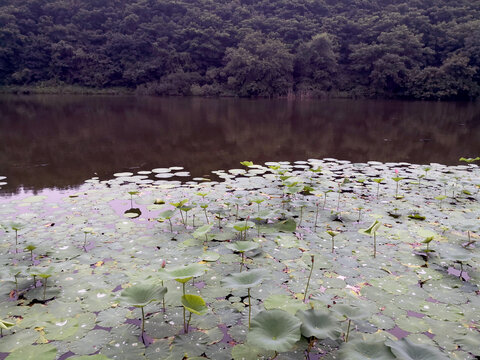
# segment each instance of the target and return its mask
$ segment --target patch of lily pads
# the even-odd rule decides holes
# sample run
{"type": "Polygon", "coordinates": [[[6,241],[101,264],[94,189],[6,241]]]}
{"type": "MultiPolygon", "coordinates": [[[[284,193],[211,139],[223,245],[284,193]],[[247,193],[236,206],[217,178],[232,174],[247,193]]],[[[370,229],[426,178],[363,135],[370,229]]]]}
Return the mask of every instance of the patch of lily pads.
{"type": "Polygon", "coordinates": [[[404,163],[353,163],[334,159],[312,160],[294,162],[268,162],[264,166],[242,161],[243,168],[214,172],[219,181],[196,178],[185,183],[168,178],[190,176],[181,167],[159,168],[137,173],[116,173],[110,180],[89,179],[82,188],[52,200],[44,196],[16,197],[0,202],[0,359],[170,359],[417,359],[474,359],[480,357],[480,249],[480,169],[473,163],[478,159],[463,159],[466,165],[448,166],[433,164],[426,166],[404,163]]]}

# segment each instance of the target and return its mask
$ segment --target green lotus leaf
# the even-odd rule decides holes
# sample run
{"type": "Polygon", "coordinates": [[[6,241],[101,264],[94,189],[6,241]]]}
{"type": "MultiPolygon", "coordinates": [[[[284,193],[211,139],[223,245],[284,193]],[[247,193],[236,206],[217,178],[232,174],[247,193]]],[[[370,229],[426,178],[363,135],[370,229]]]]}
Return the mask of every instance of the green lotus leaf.
{"type": "Polygon", "coordinates": [[[4,329],[8,329],[16,325],[14,324],[16,323],[9,322],[5,320],[0,319],[0,328],[4,329]]]}
{"type": "Polygon", "coordinates": [[[151,285],[153,284],[137,284],[123,290],[121,294],[121,299],[126,303],[132,305],[136,307],[143,307],[150,303],[150,302],[162,300],[167,291],[166,287],[151,285]]]}
{"type": "Polygon", "coordinates": [[[181,301],[183,306],[189,311],[198,315],[204,315],[208,310],[208,309],[205,302],[203,298],[197,295],[186,294],[181,297],[181,301]]]}
{"type": "Polygon", "coordinates": [[[213,262],[217,261],[220,257],[220,253],[219,255],[218,253],[211,251],[207,252],[204,252],[201,257],[202,260],[204,261],[213,262]]]}
{"type": "Polygon", "coordinates": [[[459,345],[462,349],[471,353],[478,357],[480,356],[480,336],[478,332],[474,330],[470,330],[467,334],[462,337],[455,340],[455,343],[459,345]]]}
{"type": "Polygon", "coordinates": [[[259,244],[253,241],[235,241],[237,242],[230,243],[226,243],[225,246],[229,249],[236,252],[244,252],[256,249],[259,247],[259,244]]]}
{"type": "Polygon", "coordinates": [[[300,310],[306,310],[308,306],[304,302],[298,299],[293,298],[290,296],[282,294],[275,294],[268,297],[264,302],[264,306],[266,310],[275,309],[281,309],[286,311],[293,315],[294,315],[300,310]]]}
{"type": "Polygon", "coordinates": [[[43,344],[41,345],[26,345],[19,348],[11,353],[6,359],[11,360],[54,360],[56,357],[57,349],[53,345],[49,344],[43,344]]]}
{"type": "Polygon", "coordinates": [[[267,274],[265,270],[259,269],[250,270],[238,273],[234,273],[222,280],[222,286],[229,288],[237,289],[242,288],[251,288],[261,283],[265,279],[267,274]]]}
{"type": "Polygon", "coordinates": [[[344,304],[339,304],[332,307],[333,310],[342,315],[346,318],[348,319],[355,320],[361,320],[365,319],[371,315],[367,310],[357,306],[344,304]]]}
{"type": "Polygon", "coordinates": [[[384,344],[384,341],[351,341],[343,344],[337,354],[338,354],[340,359],[357,360],[363,360],[367,359],[372,360],[392,360],[396,359],[389,347],[384,344]]]}
{"type": "Polygon", "coordinates": [[[175,214],[175,211],[173,210],[168,210],[164,211],[159,214],[160,218],[169,219],[175,214]]]}
{"type": "Polygon", "coordinates": [[[170,269],[161,269],[160,273],[164,271],[172,278],[181,283],[187,282],[194,277],[198,277],[204,274],[206,270],[206,266],[202,264],[194,263],[184,266],[182,266],[170,269]]]}
{"type": "Polygon", "coordinates": [[[373,236],[375,232],[377,232],[381,224],[378,220],[375,220],[370,226],[369,228],[365,229],[360,229],[359,233],[360,232],[367,235],[372,236],[373,236]]]}
{"type": "Polygon", "coordinates": [[[286,220],[280,221],[274,224],[275,229],[282,232],[294,232],[296,229],[297,225],[294,219],[288,219],[286,220]]]}
{"type": "Polygon", "coordinates": [[[196,238],[202,238],[212,229],[213,225],[214,224],[206,224],[196,229],[192,234],[193,237],[196,238]]]}
{"type": "Polygon", "coordinates": [[[314,309],[308,309],[310,310],[303,311],[301,310],[296,313],[296,316],[302,321],[301,330],[302,335],[308,338],[313,336],[318,339],[323,339],[330,338],[335,340],[339,337],[341,333],[341,329],[338,321],[332,317],[331,312],[314,309]]]}
{"type": "Polygon", "coordinates": [[[300,329],[301,323],[299,319],[285,311],[276,309],[274,310],[263,310],[252,319],[250,330],[247,336],[247,343],[254,346],[268,350],[273,350],[279,352],[289,351],[301,337],[301,333],[300,329]]]}
{"type": "Polygon", "coordinates": [[[234,229],[241,232],[250,229],[248,228],[253,228],[255,225],[256,224],[250,221],[240,221],[236,223],[233,226],[234,229]]]}
{"type": "Polygon", "coordinates": [[[240,164],[245,166],[248,167],[252,166],[254,165],[252,161],[244,161],[240,162],[240,164]]]}
{"type": "Polygon", "coordinates": [[[392,353],[399,359],[404,360],[448,360],[449,358],[438,349],[428,345],[424,344],[414,344],[409,340],[405,338],[397,341],[388,340],[384,344],[391,348],[392,353]]]}

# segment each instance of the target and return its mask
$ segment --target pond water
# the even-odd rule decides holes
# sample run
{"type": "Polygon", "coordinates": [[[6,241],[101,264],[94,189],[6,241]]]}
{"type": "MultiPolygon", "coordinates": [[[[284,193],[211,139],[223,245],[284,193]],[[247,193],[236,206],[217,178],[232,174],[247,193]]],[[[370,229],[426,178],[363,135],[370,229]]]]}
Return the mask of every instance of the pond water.
{"type": "Polygon", "coordinates": [[[210,177],[212,170],[240,167],[239,162],[245,160],[261,163],[268,161],[319,159],[330,157],[358,162],[373,160],[384,162],[394,162],[458,164],[459,157],[480,156],[480,103],[383,101],[373,100],[331,100],[313,101],[181,98],[129,97],[119,96],[29,96],[0,95],[0,176],[6,176],[1,182],[8,182],[0,188],[0,196],[18,195],[24,192],[39,192],[45,189],[70,189],[78,187],[91,177],[110,178],[114,172],[149,170],[156,167],[182,166],[194,176],[210,177]]]}

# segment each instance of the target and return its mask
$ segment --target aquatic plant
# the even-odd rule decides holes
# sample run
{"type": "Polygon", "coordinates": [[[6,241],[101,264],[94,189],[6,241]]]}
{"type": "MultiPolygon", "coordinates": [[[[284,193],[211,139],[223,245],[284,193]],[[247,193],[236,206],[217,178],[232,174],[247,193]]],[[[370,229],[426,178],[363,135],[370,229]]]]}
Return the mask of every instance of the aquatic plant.
{"type": "Polygon", "coordinates": [[[304,295],[304,301],[306,304],[308,297],[308,290],[312,273],[313,272],[315,256],[313,255],[311,255],[311,262],[309,275],[307,281],[305,290],[304,295]]]}
{"type": "Polygon", "coordinates": [[[275,354],[272,359],[276,357],[279,352],[284,352],[290,350],[301,337],[301,333],[300,329],[301,325],[301,321],[296,317],[283,310],[276,309],[272,310],[264,310],[257,314],[253,320],[247,338],[247,343],[254,346],[267,350],[275,351],[275,354]]]}
{"type": "Polygon", "coordinates": [[[370,226],[369,228],[365,229],[361,229],[360,232],[369,236],[373,236],[373,241],[374,239],[373,246],[373,257],[376,258],[376,244],[377,246],[376,239],[376,233],[380,227],[381,225],[381,223],[377,220],[375,220],[370,226]]]}
{"type": "Polygon", "coordinates": [[[398,169],[396,169],[395,172],[396,176],[391,178],[393,179],[391,180],[395,181],[396,184],[395,197],[397,199],[403,198],[403,196],[399,196],[398,193],[399,189],[399,185],[400,181],[405,179],[405,178],[398,176],[398,169]]]}
{"type": "Polygon", "coordinates": [[[82,231],[84,234],[84,243],[83,245],[84,251],[87,251],[86,247],[87,243],[87,234],[92,234],[94,233],[94,229],[91,227],[84,227],[82,230],[82,231]]]}
{"type": "Polygon", "coordinates": [[[159,222],[163,222],[164,220],[168,220],[169,222],[170,228],[170,232],[173,232],[173,227],[171,219],[175,213],[175,211],[173,210],[165,210],[158,215],[161,217],[156,220],[159,222]]]}
{"type": "Polygon", "coordinates": [[[137,284],[127,288],[121,292],[121,300],[128,304],[141,309],[142,320],[141,327],[141,336],[144,343],[145,343],[144,335],[145,315],[144,311],[144,307],[154,301],[158,301],[162,300],[167,292],[167,288],[162,286],[155,285],[147,283],[142,284],[137,284]]]}
{"type": "Polygon", "coordinates": [[[213,224],[205,224],[205,225],[198,227],[192,234],[193,237],[199,239],[197,238],[201,238],[205,237],[204,242],[205,245],[208,241],[208,234],[211,230],[213,228],[213,224]]]}
{"type": "Polygon", "coordinates": [[[37,247],[32,244],[30,244],[26,246],[25,250],[30,251],[31,255],[31,260],[33,263],[33,250],[37,249],[35,248],[37,247]]]}
{"type": "Polygon", "coordinates": [[[181,301],[184,308],[189,311],[189,318],[186,324],[184,318],[184,333],[188,333],[191,317],[193,312],[198,315],[204,315],[208,310],[205,302],[203,298],[197,295],[186,294],[182,296],[181,301]]]}
{"type": "Polygon", "coordinates": [[[306,358],[309,359],[309,353],[314,346],[316,341],[326,339],[328,338],[335,341],[340,336],[341,332],[340,324],[332,315],[330,311],[314,309],[305,310],[300,310],[296,312],[295,316],[301,320],[301,333],[309,342],[307,350],[306,349],[307,354],[306,358]]]}
{"type": "Polygon", "coordinates": [[[250,329],[251,321],[251,300],[250,289],[255,286],[260,284],[266,277],[266,272],[261,269],[256,269],[243,272],[237,273],[232,274],[226,277],[222,281],[222,285],[228,288],[237,289],[242,289],[247,288],[248,303],[249,309],[248,317],[249,321],[248,325],[250,329]]]}
{"type": "Polygon", "coordinates": [[[334,239],[339,233],[340,235],[340,231],[336,231],[331,229],[327,229],[327,235],[328,233],[331,237],[331,253],[334,253],[334,248],[335,246],[334,239]]]}
{"type": "Polygon", "coordinates": [[[0,338],[3,337],[3,330],[7,330],[12,327],[16,324],[2,319],[0,319],[0,338]]]}
{"type": "Polygon", "coordinates": [[[253,241],[235,241],[237,242],[227,243],[224,245],[229,249],[235,252],[239,252],[241,255],[241,262],[240,271],[241,273],[243,266],[244,268],[245,260],[245,252],[253,250],[258,248],[259,244],[253,241]]]}
{"type": "Polygon", "coordinates": [[[368,317],[368,313],[364,309],[357,306],[345,304],[339,304],[335,306],[334,305],[333,310],[343,316],[348,322],[347,329],[344,338],[344,342],[348,342],[351,328],[351,324],[355,319],[355,321],[362,320],[368,317]]]}

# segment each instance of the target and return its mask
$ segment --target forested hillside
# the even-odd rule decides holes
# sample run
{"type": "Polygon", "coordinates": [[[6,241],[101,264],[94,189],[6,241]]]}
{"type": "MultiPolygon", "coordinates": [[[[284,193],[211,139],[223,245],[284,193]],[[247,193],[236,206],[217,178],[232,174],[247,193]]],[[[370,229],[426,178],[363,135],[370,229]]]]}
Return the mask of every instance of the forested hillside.
{"type": "Polygon", "coordinates": [[[120,0],[1,0],[0,5],[0,85],[31,85],[40,84],[52,86],[70,84],[97,88],[126,87],[140,93],[174,95],[281,96],[294,93],[306,96],[354,96],[432,99],[473,99],[480,95],[480,1],[476,0],[120,0]]]}

